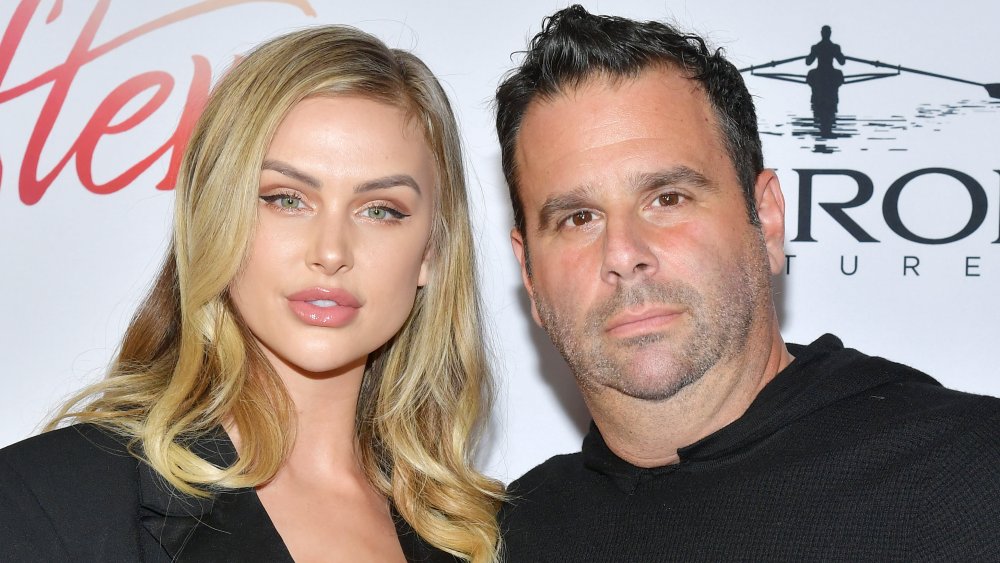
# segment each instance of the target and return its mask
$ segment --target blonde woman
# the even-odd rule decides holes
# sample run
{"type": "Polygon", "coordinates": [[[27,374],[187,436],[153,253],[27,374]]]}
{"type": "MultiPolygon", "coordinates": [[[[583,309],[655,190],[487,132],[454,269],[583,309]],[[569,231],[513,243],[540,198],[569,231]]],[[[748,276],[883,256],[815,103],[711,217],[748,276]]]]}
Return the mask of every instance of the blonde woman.
{"type": "Polygon", "coordinates": [[[454,118],[440,84],[418,59],[353,28],[329,26],[297,32],[263,44],[229,71],[214,91],[189,143],[177,188],[173,245],[158,279],[128,329],[108,377],[71,400],[51,424],[74,423],[0,450],[0,560],[144,561],[312,561],[495,560],[499,539],[495,516],[502,488],[470,466],[470,447],[491,389],[482,343],[461,155],[454,118]]]}

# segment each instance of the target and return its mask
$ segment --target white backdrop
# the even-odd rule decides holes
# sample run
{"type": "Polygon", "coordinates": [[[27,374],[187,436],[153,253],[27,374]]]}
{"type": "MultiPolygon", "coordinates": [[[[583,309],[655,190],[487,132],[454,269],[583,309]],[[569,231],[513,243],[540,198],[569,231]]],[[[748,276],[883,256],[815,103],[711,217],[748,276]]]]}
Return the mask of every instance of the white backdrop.
{"type": "MultiPolygon", "coordinates": [[[[482,466],[506,482],[552,454],[577,450],[588,419],[569,373],[543,333],[533,327],[507,238],[511,221],[489,104],[498,81],[546,15],[566,4],[557,1],[447,2],[292,0],[171,2],[10,0],[0,4],[0,259],[0,447],[29,435],[68,393],[101,376],[131,315],[158,268],[167,242],[172,193],[158,188],[171,173],[172,143],[190,91],[199,92],[237,56],[264,39],[301,27],[323,23],[347,23],[376,34],[392,46],[413,50],[437,73],[454,101],[466,143],[471,197],[500,396],[482,466]],[[135,178],[114,182],[134,167],[135,178]]],[[[1000,396],[998,368],[1000,252],[1000,103],[979,86],[906,73],[896,77],[842,86],[835,139],[819,139],[811,123],[808,86],[745,75],[757,100],[768,165],[778,169],[788,203],[789,273],[778,279],[778,302],[786,341],[807,342],[826,331],[840,335],[847,345],[915,365],[955,388],[1000,396]],[[844,213],[877,242],[859,242],[819,204],[850,201],[859,191],[859,179],[870,178],[874,195],[844,213]],[[928,239],[947,239],[972,220],[972,233],[946,245],[912,242],[891,218],[897,216],[907,231],[928,239]],[[898,204],[882,209],[885,192],[900,178],[898,204]],[[811,177],[812,202],[800,212],[800,191],[811,177]],[[801,236],[799,219],[807,210],[811,236],[801,236]],[[904,175],[931,167],[945,170],[920,174],[907,183],[904,175]]],[[[736,0],[585,2],[590,10],[645,19],[667,19],[706,35],[742,67],[808,54],[825,23],[846,54],[986,83],[1000,81],[1000,50],[994,32],[1000,9],[997,2],[844,1],[820,4],[785,0],[763,4],[736,0]]],[[[805,74],[803,60],[770,71],[805,74]]],[[[879,70],[851,61],[842,69],[848,74],[879,70]]]]}

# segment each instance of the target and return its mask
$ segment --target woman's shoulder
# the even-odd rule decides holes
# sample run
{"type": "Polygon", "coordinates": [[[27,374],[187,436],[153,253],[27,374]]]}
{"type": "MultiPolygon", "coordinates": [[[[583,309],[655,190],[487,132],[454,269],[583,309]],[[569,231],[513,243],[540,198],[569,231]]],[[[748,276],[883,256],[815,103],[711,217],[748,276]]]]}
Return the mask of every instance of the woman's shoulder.
{"type": "Polygon", "coordinates": [[[68,505],[106,504],[125,494],[132,500],[134,488],[127,485],[130,481],[135,482],[139,461],[129,453],[126,439],[110,431],[91,424],[79,424],[44,433],[0,449],[0,489],[7,495],[30,495],[34,501],[49,506],[68,505]]]}
{"type": "Polygon", "coordinates": [[[77,480],[93,472],[104,473],[117,466],[135,468],[137,461],[128,451],[127,439],[108,430],[92,424],[78,424],[40,434],[0,449],[0,472],[7,473],[14,471],[29,480],[49,480],[64,476],[77,480]]]}
{"type": "Polygon", "coordinates": [[[127,558],[138,554],[138,544],[133,546],[122,538],[138,537],[139,461],[129,454],[126,439],[93,425],[75,425],[29,438],[0,450],[0,543],[0,560],[67,560],[115,554],[127,558]]]}

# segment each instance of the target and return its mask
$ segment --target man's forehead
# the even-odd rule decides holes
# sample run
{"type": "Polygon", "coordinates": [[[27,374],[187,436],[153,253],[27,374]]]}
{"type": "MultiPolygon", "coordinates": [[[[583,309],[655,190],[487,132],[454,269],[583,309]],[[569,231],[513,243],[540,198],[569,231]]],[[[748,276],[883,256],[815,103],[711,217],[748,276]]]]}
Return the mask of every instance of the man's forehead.
{"type": "MultiPolygon", "coordinates": [[[[684,144],[700,144],[704,148],[723,150],[716,117],[700,84],[674,68],[652,68],[632,77],[612,77],[597,75],[554,94],[533,101],[525,112],[518,135],[515,156],[519,175],[528,172],[532,179],[551,172],[559,159],[574,158],[585,160],[585,153],[599,154],[598,148],[618,143],[639,145],[644,142],[660,143],[685,150],[680,141],[683,136],[684,144]]],[[[521,176],[519,183],[523,186],[527,178],[521,176]]]]}
{"type": "Polygon", "coordinates": [[[634,72],[614,73],[602,70],[596,70],[585,76],[574,80],[568,80],[558,86],[554,91],[540,93],[527,104],[522,123],[531,113],[536,113],[561,102],[585,100],[588,96],[600,92],[607,92],[613,95],[620,94],[641,83],[658,82],[661,88],[684,90],[707,103],[708,98],[701,83],[692,77],[690,73],[677,65],[668,63],[657,63],[634,72]]]}

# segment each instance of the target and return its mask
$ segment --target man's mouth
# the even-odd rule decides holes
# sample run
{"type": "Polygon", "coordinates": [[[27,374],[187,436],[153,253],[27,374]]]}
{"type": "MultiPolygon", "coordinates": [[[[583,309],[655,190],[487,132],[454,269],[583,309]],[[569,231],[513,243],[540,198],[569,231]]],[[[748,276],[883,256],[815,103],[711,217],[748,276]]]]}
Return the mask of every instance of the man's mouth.
{"type": "Polygon", "coordinates": [[[641,310],[616,314],[606,326],[606,332],[617,338],[627,338],[658,331],[670,324],[682,314],[681,310],[670,307],[658,306],[641,310]]]}

